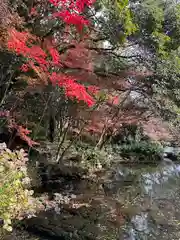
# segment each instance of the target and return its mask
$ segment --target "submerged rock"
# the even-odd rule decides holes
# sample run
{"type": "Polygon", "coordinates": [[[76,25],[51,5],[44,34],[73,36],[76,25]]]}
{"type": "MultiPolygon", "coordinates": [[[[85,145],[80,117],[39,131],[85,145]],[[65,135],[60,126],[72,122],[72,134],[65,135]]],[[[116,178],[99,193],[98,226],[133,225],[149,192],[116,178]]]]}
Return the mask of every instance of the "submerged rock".
{"type": "Polygon", "coordinates": [[[45,212],[41,212],[37,217],[32,219],[26,220],[25,224],[29,230],[41,233],[45,233],[47,236],[54,237],[58,239],[71,239],[75,240],[90,239],[104,239],[102,240],[111,239],[117,239],[120,226],[123,224],[123,216],[119,215],[118,209],[115,208],[116,204],[113,205],[106,201],[102,198],[97,199],[93,199],[90,195],[89,199],[82,195],[82,199],[71,201],[71,203],[62,205],[61,204],[59,214],[53,209],[45,212]]]}

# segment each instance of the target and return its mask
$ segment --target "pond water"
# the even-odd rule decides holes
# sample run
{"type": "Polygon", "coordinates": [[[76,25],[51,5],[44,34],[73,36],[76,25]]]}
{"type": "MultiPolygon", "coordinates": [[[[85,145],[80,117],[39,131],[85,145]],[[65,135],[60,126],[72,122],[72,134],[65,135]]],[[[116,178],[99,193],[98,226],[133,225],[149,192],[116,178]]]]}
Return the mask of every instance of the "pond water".
{"type": "Polygon", "coordinates": [[[145,168],[143,167],[134,169],[132,168],[128,169],[131,174],[138,176],[136,180],[126,188],[125,192],[120,192],[119,194],[121,198],[126,204],[126,208],[131,215],[124,228],[124,232],[120,239],[133,240],[160,239],[160,237],[163,239],[180,239],[180,164],[175,164],[168,160],[161,162],[157,167],[152,168],[150,167],[145,168]],[[133,209],[133,213],[131,213],[131,208],[133,209]]]}
{"type": "MultiPolygon", "coordinates": [[[[36,218],[27,220],[28,231],[32,232],[38,237],[34,238],[26,237],[26,239],[65,239],[81,240],[85,239],[112,240],[116,239],[121,240],[157,240],[161,239],[168,240],[180,240],[180,164],[165,159],[156,166],[138,165],[134,166],[122,165],[117,165],[97,179],[76,178],[67,180],[59,179],[59,185],[52,189],[54,197],[47,201],[46,211],[38,214],[36,218]]],[[[23,239],[22,237],[15,239],[23,239]]]]}

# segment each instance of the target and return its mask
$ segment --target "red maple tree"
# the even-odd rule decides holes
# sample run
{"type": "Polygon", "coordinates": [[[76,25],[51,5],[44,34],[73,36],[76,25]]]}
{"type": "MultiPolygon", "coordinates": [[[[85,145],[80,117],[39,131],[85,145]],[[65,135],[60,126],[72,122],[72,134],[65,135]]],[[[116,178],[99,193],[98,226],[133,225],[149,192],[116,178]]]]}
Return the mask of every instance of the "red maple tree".
{"type": "MultiPolygon", "coordinates": [[[[50,84],[54,86],[58,86],[64,89],[65,94],[67,98],[76,99],[76,101],[83,101],[90,107],[94,105],[95,101],[92,95],[99,90],[93,86],[87,87],[77,82],[77,80],[74,76],[67,75],[61,72],[61,68],[63,67],[61,63],[61,57],[58,50],[55,45],[55,41],[52,37],[43,39],[43,43],[41,38],[36,36],[27,29],[20,31],[13,27],[8,29],[8,37],[7,46],[8,50],[14,52],[25,59],[24,62],[20,68],[21,71],[27,73],[33,70],[38,77],[42,80],[45,85],[50,84]]],[[[54,8],[52,9],[48,7],[52,11],[49,18],[58,18],[62,21],[68,26],[74,26],[80,34],[82,34],[82,30],[90,25],[90,23],[83,15],[86,6],[91,7],[95,1],[93,0],[75,0],[71,1],[65,0],[48,0],[48,3],[54,8]]],[[[38,143],[32,141],[27,135],[31,132],[23,127],[16,124],[12,126],[15,127],[19,136],[30,146],[38,143]]],[[[38,10],[36,6],[32,6],[29,14],[30,18],[35,18],[39,16],[38,10]]]]}
{"type": "MultiPolygon", "coordinates": [[[[55,71],[49,71],[55,67],[61,69],[60,56],[58,51],[53,44],[53,39],[44,39],[44,44],[42,48],[41,44],[41,40],[37,37],[28,31],[24,31],[20,32],[13,28],[9,29],[8,49],[15,52],[18,55],[22,56],[26,59],[26,63],[21,66],[21,71],[26,72],[33,69],[39,77],[43,78],[46,82],[46,84],[50,82],[54,85],[57,85],[64,88],[65,93],[68,98],[75,98],[79,101],[84,101],[89,107],[93,106],[95,102],[92,96],[87,92],[87,88],[83,85],[79,84],[75,78],[55,71]],[[46,75],[46,79],[42,77],[46,75]]],[[[90,6],[95,2],[91,0],[79,0],[75,1],[59,0],[49,0],[49,3],[54,5],[53,6],[58,9],[60,7],[62,11],[57,11],[52,14],[53,18],[60,18],[68,25],[74,25],[80,33],[84,26],[88,26],[90,23],[81,14],[84,10],[85,6],[90,6]]],[[[38,13],[34,7],[31,10],[31,14],[35,15],[38,13]]]]}

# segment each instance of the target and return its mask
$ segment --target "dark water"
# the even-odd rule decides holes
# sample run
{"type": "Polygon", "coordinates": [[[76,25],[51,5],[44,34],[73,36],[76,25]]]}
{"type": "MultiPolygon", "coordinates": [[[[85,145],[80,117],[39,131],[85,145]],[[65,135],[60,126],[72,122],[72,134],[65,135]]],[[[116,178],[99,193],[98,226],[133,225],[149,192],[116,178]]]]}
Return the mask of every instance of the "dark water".
{"type": "Polygon", "coordinates": [[[129,171],[133,174],[138,175],[138,180],[128,187],[123,194],[120,190],[119,195],[121,197],[121,201],[124,201],[127,209],[130,215],[129,222],[126,223],[124,230],[124,234],[119,238],[121,239],[132,240],[161,239],[180,239],[180,165],[171,163],[170,161],[164,161],[155,168],[140,168],[135,170],[131,168],[129,171]],[[131,213],[131,208],[133,209],[133,213],[131,213]]]}
{"type": "Polygon", "coordinates": [[[37,218],[31,219],[26,222],[29,231],[35,233],[37,236],[26,235],[26,237],[12,237],[11,239],[43,240],[52,239],[65,239],[81,240],[85,239],[112,240],[116,239],[121,240],[157,240],[161,239],[168,240],[180,240],[180,165],[169,160],[165,159],[156,166],[136,165],[138,166],[119,165],[104,173],[90,179],[83,178],[65,181],[60,181],[59,187],[54,188],[53,200],[46,204],[46,212],[39,213],[37,218]]]}

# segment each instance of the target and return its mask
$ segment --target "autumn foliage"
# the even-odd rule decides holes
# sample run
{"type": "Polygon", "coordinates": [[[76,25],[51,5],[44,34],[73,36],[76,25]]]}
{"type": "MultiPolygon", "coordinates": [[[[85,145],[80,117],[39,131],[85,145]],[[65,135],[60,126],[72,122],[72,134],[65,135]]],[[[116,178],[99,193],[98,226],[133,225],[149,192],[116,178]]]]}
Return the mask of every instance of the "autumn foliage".
{"type": "MultiPolygon", "coordinates": [[[[58,51],[53,43],[53,39],[44,39],[43,47],[41,47],[41,39],[32,34],[28,31],[24,31],[20,32],[15,29],[9,28],[8,49],[25,58],[25,63],[21,67],[21,72],[27,72],[33,70],[41,79],[46,84],[50,84],[57,85],[63,88],[67,97],[74,99],[74,98],[78,101],[84,101],[89,107],[93,106],[95,102],[93,98],[87,91],[86,86],[77,83],[77,79],[58,72],[61,67],[61,58],[58,51]],[[51,71],[54,67],[58,71],[51,71]]],[[[49,0],[49,3],[54,5],[55,8],[61,7],[61,11],[57,11],[51,14],[53,18],[59,18],[64,21],[67,25],[71,25],[75,26],[80,33],[84,27],[90,25],[89,21],[84,18],[81,14],[84,10],[86,6],[91,6],[94,1],[87,0],[71,1],[71,2],[64,0],[58,1],[53,0],[49,0]]],[[[31,14],[36,15],[37,13],[35,8],[32,7],[31,14]]]]}
{"type": "MultiPolygon", "coordinates": [[[[47,85],[58,86],[63,89],[66,97],[76,101],[86,103],[88,107],[92,107],[95,103],[94,94],[98,92],[98,88],[93,86],[87,86],[80,84],[74,76],[67,75],[61,71],[63,67],[55,39],[51,36],[43,39],[33,34],[30,30],[23,27],[18,29],[14,26],[8,27],[8,37],[7,46],[8,50],[15,53],[22,58],[23,62],[20,68],[21,72],[25,73],[26,75],[33,72],[43,85],[47,85]]],[[[91,7],[95,1],[93,0],[78,0],[74,1],[62,0],[48,0],[47,5],[49,11],[50,8],[49,20],[53,18],[64,22],[67,30],[69,25],[69,27],[73,27],[83,37],[83,29],[88,27],[91,23],[82,15],[86,7],[91,7]]],[[[28,135],[30,131],[23,127],[13,123],[9,128],[16,129],[17,135],[26,142],[30,147],[38,143],[32,141],[28,135]]],[[[29,15],[30,19],[38,17],[39,13],[36,5],[31,7],[30,13],[29,15]]],[[[68,41],[65,35],[64,40],[68,41]]]]}
{"type": "MultiPolygon", "coordinates": [[[[7,47],[8,51],[12,52],[19,56],[22,62],[20,69],[22,78],[28,82],[27,92],[32,88],[36,89],[40,86],[50,86],[55,90],[57,86],[62,89],[66,100],[70,99],[79,103],[83,103],[83,110],[79,111],[79,116],[70,116],[73,118],[86,119],[87,124],[87,128],[93,129],[101,135],[103,129],[107,130],[121,127],[121,122],[139,122],[143,111],[134,111],[132,104],[129,109],[119,108],[124,97],[122,94],[135,86],[127,81],[128,76],[135,77],[139,82],[146,77],[144,73],[140,73],[140,77],[135,70],[122,72],[114,75],[110,73],[106,77],[106,74],[102,72],[99,74],[95,71],[97,59],[101,63],[102,54],[93,41],[94,37],[94,31],[91,36],[91,29],[93,29],[93,24],[85,17],[86,7],[91,8],[95,0],[75,0],[71,1],[65,0],[46,0],[44,1],[33,1],[33,5],[29,8],[27,17],[22,20],[22,25],[13,24],[8,26],[7,47]],[[31,26],[31,22],[35,23],[38,18],[49,23],[53,21],[57,22],[58,27],[52,28],[50,34],[40,36],[31,26]],[[87,110],[88,107],[97,106],[97,100],[102,94],[104,103],[91,113],[91,118],[87,110]]],[[[35,144],[29,137],[30,132],[25,127],[15,124],[11,129],[16,129],[17,135],[31,146],[35,144]]]]}

